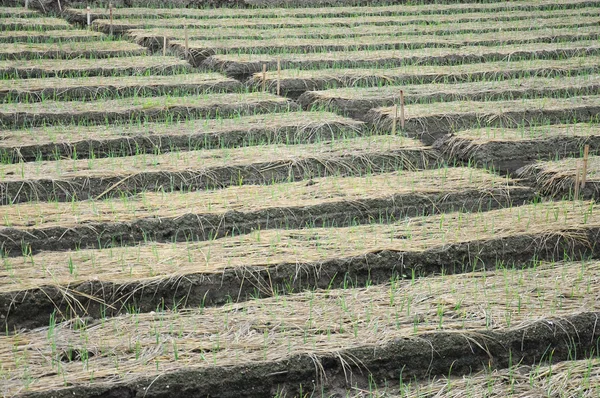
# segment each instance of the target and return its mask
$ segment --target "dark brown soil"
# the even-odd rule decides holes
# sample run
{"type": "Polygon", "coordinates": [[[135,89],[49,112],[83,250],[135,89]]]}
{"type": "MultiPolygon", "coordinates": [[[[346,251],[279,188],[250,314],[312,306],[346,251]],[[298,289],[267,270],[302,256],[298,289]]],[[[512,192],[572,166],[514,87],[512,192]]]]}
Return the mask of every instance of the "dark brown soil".
{"type": "MultiPolygon", "coordinates": [[[[448,113],[423,117],[407,118],[404,131],[410,136],[417,137],[428,145],[434,144],[436,140],[440,139],[450,132],[488,126],[495,127],[517,128],[523,126],[530,126],[550,124],[557,124],[575,121],[580,122],[597,121],[600,110],[600,106],[583,104],[579,106],[575,104],[571,107],[562,109],[509,110],[498,113],[478,113],[474,112],[450,114],[448,113]]],[[[377,128],[386,131],[390,131],[392,126],[392,119],[382,114],[375,109],[370,111],[366,117],[367,121],[377,128]]]]}
{"type": "Polygon", "coordinates": [[[92,83],[88,85],[84,83],[76,87],[61,87],[57,85],[50,87],[27,90],[11,89],[0,89],[0,102],[40,102],[46,100],[68,101],[73,100],[91,100],[111,98],[120,98],[136,96],[144,97],[173,95],[177,96],[190,95],[196,95],[208,92],[241,92],[243,85],[237,81],[232,80],[216,82],[175,83],[171,84],[153,84],[151,76],[146,83],[135,86],[114,84],[115,85],[96,85],[92,83]]]}
{"type": "MultiPolygon", "coordinates": [[[[480,101],[511,100],[525,98],[540,98],[544,97],[555,98],[565,98],[582,95],[594,95],[600,93],[600,84],[592,82],[588,84],[579,84],[570,87],[566,84],[564,88],[550,87],[541,87],[528,88],[516,87],[507,83],[506,88],[490,89],[483,89],[477,90],[474,86],[472,93],[460,88],[453,92],[436,92],[420,95],[416,86],[414,92],[406,92],[405,99],[405,104],[421,104],[435,102],[464,101],[480,101]]],[[[319,92],[313,92],[309,91],[301,95],[298,100],[303,109],[324,109],[337,112],[350,117],[369,122],[369,111],[374,108],[392,106],[400,100],[395,96],[377,98],[363,99],[357,94],[356,98],[321,97],[319,92]]],[[[399,86],[398,91],[403,88],[399,86]]]]}
{"type": "Polygon", "coordinates": [[[6,204],[39,200],[46,201],[51,200],[66,201],[96,198],[100,195],[111,196],[131,195],[143,191],[190,191],[224,187],[242,184],[272,184],[277,182],[294,181],[334,175],[354,175],[372,173],[390,172],[408,167],[419,169],[440,167],[437,152],[419,148],[363,153],[357,155],[350,153],[325,158],[315,157],[267,162],[259,160],[253,163],[232,167],[227,166],[181,171],[150,171],[133,174],[119,174],[102,177],[78,177],[66,179],[45,179],[21,181],[0,182],[0,204],[6,204]]]}
{"type": "Polygon", "coordinates": [[[514,141],[495,139],[474,146],[470,139],[461,139],[460,135],[448,134],[434,143],[434,147],[442,152],[445,158],[452,163],[469,163],[475,166],[499,171],[503,173],[513,174],[520,168],[539,160],[552,160],[580,156],[582,149],[586,144],[590,144],[590,154],[600,153],[600,136],[583,137],[579,136],[548,136],[544,138],[514,141]]]}
{"type": "MultiPolygon", "coordinates": [[[[288,126],[270,128],[268,121],[262,127],[250,128],[233,128],[227,131],[213,132],[194,132],[182,133],[182,126],[177,133],[161,129],[153,132],[151,125],[146,124],[147,131],[131,134],[124,133],[113,138],[100,140],[92,137],[86,140],[17,146],[2,145],[0,140],[0,157],[17,161],[56,160],[56,156],[72,158],[76,152],[78,159],[89,158],[92,154],[96,158],[100,158],[112,156],[131,156],[143,153],[165,153],[178,150],[189,151],[202,149],[231,148],[268,143],[297,144],[327,141],[343,138],[351,138],[365,135],[370,133],[364,124],[357,122],[350,125],[342,122],[331,121],[319,126],[304,126],[292,123],[288,126]]],[[[67,124],[65,130],[70,129],[67,124]]]]}
{"type": "MultiPolygon", "coordinates": [[[[395,67],[418,64],[451,65],[458,65],[466,63],[478,63],[505,60],[508,56],[512,60],[535,59],[561,59],[580,56],[600,54],[600,46],[579,47],[575,45],[571,48],[566,48],[550,50],[516,51],[503,51],[499,49],[495,49],[479,54],[463,53],[459,50],[453,50],[447,54],[436,56],[407,56],[397,57],[393,56],[379,59],[363,59],[349,55],[348,59],[342,60],[331,60],[326,57],[316,60],[300,60],[288,59],[286,55],[281,55],[281,68],[286,69],[324,69],[340,67],[351,68],[374,68],[395,67]]],[[[209,57],[201,65],[206,68],[224,73],[228,76],[244,80],[249,78],[252,74],[261,72],[264,63],[269,71],[276,70],[277,66],[276,57],[266,56],[264,60],[259,59],[255,61],[244,62],[230,61],[222,61],[217,57],[209,57]]]]}
{"type": "Polygon", "coordinates": [[[24,251],[35,253],[44,250],[50,251],[130,245],[149,240],[161,242],[206,240],[247,233],[256,230],[279,228],[301,228],[314,225],[319,226],[324,225],[341,227],[376,222],[390,222],[404,218],[454,211],[483,211],[521,205],[535,199],[535,193],[530,187],[515,188],[508,191],[502,188],[494,188],[481,190],[475,189],[451,193],[428,193],[394,194],[384,198],[334,202],[298,207],[275,207],[250,212],[230,211],[222,215],[210,214],[187,214],[182,216],[138,219],[130,222],[88,223],[73,226],[27,229],[3,228],[0,235],[0,249],[6,256],[20,256],[24,251]]]}

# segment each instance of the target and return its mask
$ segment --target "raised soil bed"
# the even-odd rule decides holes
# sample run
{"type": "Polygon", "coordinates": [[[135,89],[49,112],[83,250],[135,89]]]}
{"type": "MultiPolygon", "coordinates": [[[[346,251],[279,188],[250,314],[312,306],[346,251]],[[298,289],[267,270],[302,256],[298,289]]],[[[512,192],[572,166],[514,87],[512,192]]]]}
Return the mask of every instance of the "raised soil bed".
{"type": "Polygon", "coordinates": [[[5,204],[38,200],[47,200],[69,201],[117,195],[129,196],[144,191],[190,191],[247,184],[268,184],[335,175],[348,175],[352,176],[403,170],[411,170],[437,167],[440,161],[436,152],[414,140],[397,136],[373,136],[301,145],[272,145],[227,149],[175,152],[157,155],[144,155],[116,158],[87,159],[24,163],[0,166],[0,203],[5,204]]]}
{"type": "Polygon", "coordinates": [[[72,124],[0,131],[0,156],[4,163],[16,163],[20,161],[51,160],[64,157],[77,158],[130,156],[143,153],[163,153],[172,151],[226,148],[271,144],[292,144],[317,142],[368,135],[370,132],[365,123],[326,112],[298,112],[262,114],[225,119],[195,119],[178,123],[158,122],[150,122],[139,125],[126,123],[107,126],[81,126],[72,124]]]}
{"type": "Polygon", "coordinates": [[[5,207],[0,226],[0,247],[8,256],[22,255],[23,250],[36,253],[42,250],[54,250],[131,245],[150,240],[159,242],[205,240],[276,228],[301,228],[313,226],[346,226],[375,222],[386,222],[441,212],[460,211],[482,211],[527,203],[535,198],[534,189],[517,185],[513,182],[478,169],[464,168],[443,168],[416,172],[407,171],[360,177],[330,177],[272,185],[247,185],[231,187],[217,191],[201,191],[185,193],[145,193],[126,200],[117,198],[100,201],[86,201],[67,203],[25,203],[5,207]]]}

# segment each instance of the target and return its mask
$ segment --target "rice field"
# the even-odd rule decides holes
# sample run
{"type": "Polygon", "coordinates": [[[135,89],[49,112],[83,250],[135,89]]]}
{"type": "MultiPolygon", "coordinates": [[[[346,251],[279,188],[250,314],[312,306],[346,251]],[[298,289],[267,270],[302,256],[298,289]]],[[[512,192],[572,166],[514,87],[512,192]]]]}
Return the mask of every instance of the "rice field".
{"type": "Polygon", "coordinates": [[[600,392],[598,357],[600,338],[600,124],[600,2],[593,0],[532,0],[473,2],[431,1],[363,4],[360,0],[266,0],[151,2],[82,3],[74,1],[42,0],[0,7],[0,393],[3,397],[172,398],[192,396],[289,398],[470,397],[597,397],[600,392]]]}

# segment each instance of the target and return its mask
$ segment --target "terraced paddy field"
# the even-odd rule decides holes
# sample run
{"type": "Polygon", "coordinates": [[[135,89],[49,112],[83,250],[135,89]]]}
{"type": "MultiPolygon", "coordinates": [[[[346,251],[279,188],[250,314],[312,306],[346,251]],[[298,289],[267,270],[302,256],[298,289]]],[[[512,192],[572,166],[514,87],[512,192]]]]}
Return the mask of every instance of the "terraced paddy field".
{"type": "Polygon", "coordinates": [[[246,0],[215,8],[215,2],[166,3],[160,8],[91,3],[89,11],[78,2],[45,0],[22,7],[0,7],[0,376],[2,397],[38,398],[315,397],[597,397],[600,391],[598,356],[600,344],[600,74],[600,2],[593,0],[537,0],[356,5],[356,1],[293,2],[289,0],[246,0]]]}

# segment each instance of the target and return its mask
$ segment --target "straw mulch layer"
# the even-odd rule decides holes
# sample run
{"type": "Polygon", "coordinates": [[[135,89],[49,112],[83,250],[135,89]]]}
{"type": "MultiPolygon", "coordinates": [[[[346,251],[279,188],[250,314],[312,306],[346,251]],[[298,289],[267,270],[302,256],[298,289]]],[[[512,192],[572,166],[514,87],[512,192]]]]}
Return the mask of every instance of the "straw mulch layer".
{"type": "Polygon", "coordinates": [[[563,59],[569,57],[596,55],[600,54],[600,47],[596,41],[582,41],[575,43],[546,43],[500,46],[476,46],[459,49],[445,48],[435,48],[404,50],[342,51],[323,54],[319,53],[270,55],[264,54],[232,54],[211,56],[202,63],[204,67],[225,73],[229,76],[238,77],[248,77],[255,73],[262,72],[264,63],[270,71],[276,70],[279,57],[282,69],[364,68],[382,68],[397,67],[407,65],[458,65],[466,63],[487,62],[504,60],[541,59],[563,59]]]}
{"type": "MultiPolygon", "coordinates": [[[[537,397],[559,396],[564,397],[595,397],[600,395],[600,360],[594,356],[588,359],[568,360],[552,364],[515,365],[506,369],[489,371],[489,369],[473,375],[466,375],[461,378],[442,376],[425,383],[409,382],[399,387],[379,388],[374,393],[353,389],[347,393],[346,397],[359,398],[443,398],[469,397],[474,398],[537,397]]],[[[577,354],[577,358],[584,357],[577,354]]]]}
{"type": "Polygon", "coordinates": [[[522,204],[534,200],[534,192],[530,187],[516,186],[513,182],[477,169],[459,168],[444,168],[419,172],[402,172],[364,177],[331,177],[311,180],[309,184],[304,181],[270,186],[244,185],[217,191],[202,191],[187,193],[145,193],[126,201],[117,198],[104,201],[88,201],[68,203],[27,203],[5,207],[0,232],[0,246],[8,256],[22,255],[22,247],[28,247],[34,253],[44,250],[61,250],[91,247],[107,247],[114,244],[129,245],[148,240],[161,242],[211,239],[273,228],[303,228],[307,226],[344,226],[374,222],[386,222],[441,212],[458,211],[482,211],[522,204]]]}
{"type": "Polygon", "coordinates": [[[590,154],[600,153],[600,128],[594,124],[576,123],[577,124],[551,125],[513,129],[501,128],[484,128],[460,131],[446,136],[437,141],[434,146],[452,161],[469,163],[482,167],[491,168],[505,172],[513,173],[518,169],[537,160],[554,160],[569,157],[578,157],[582,156],[584,145],[590,145],[590,154]]]}
{"type": "Polygon", "coordinates": [[[213,92],[237,92],[242,91],[243,85],[238,81],[213,72],[206,73],[189,73],[177,75],[157,76],[130,76],[65,78],[50,78],[28,79],[5,81],[0,81],[0,102],[35,102],[51,100],[89,100],[113,98],[171,95],[195,95],[213,92]]]}
{"type": "MultiPolygon", "coordinates": [[[[235,10],[249,8],[263,8],[284,7],[289,8],[312,7],[323,7],[332,6],[339,7],[389,5],[389,1],[379,0],[372,1],[358,0],[308,0],[301,2],[289,0],[170,0],[166,2],[159,0],[116,0],[112,3],[119,8],[136,7],[165,8],[216,9],[214,8],[223,9],[232,8],[235,10]]],[[[58,11],[62,12],[66,7],[85,8],[88,3],[81,0],[38,0],[31,4],[37,8],[45,10],[58,11]]],[[[598,4],[593,0],[578,0],[565,4],[559,2],[559,7],[564,8],[577,8],[598,4]]],[[[425,0],[420,3],[438,7],[438,1],[425,0]]],[[[541,2],[540,9],[552,9],[552,6],[545,2],[541,2]]],[[[9,0],[1,0],[0,4],[6,5],[9,0]]],[[[96,6],[101,7],[103,3],[96,6]]],[[[529,9],[527,6],[522,9],[529,9]]],[[[272,15],[267,12],[266,15],[272,15]]],[[[466,2],[472,2],[472,0],[466,2]]]]}
{"type": "Polygon", "coordinates": [[[10,6],[6,7],[2,6],[0,9],[0,17],[5,18],[24,18],[39,17],[41,16],[39,12],[35,10],[18,7],[10,6]]]}
{"type": "MultiPolygon", "coordinates": [[[[351,17],[359,15],[368,16],[431,14],[502,11],[511,11],[528,10],[533,11],[550,9],[554,11],[589,7],[599,2],[588,0],[564,1],[546,1],[523,1],[507,3],[491,3],[435,4],[424,7],[420,5],[408,5],[404,4],[368,7],[304,8],[283,8],[253,9],[237,8],[231,9],[223,8],[219,9],[161,8],[134,7],[116,9],[113,15],[114,18],[179,18],[183,17],[198,19],[221,18],[276,18],[299,17],[311,18],[326,17],[351,17]]],[[[67,8],[62,16],[73,22],[86,23],[87,19],[87,9],[67,8]]],[[[106,19],[110,18],[105,8],[99,8],[91,7],[90,16],[92,20],[101,18],[106,19]]]]}
{"type": "Polygon", "coordinates": [[[580,182],[580,189],[579,193],[581,197],[594,199],[599,197],[600,191],[600,157],[596,156],[590,156],[587,165],[585,181],[585,186],[583,179],[583,160],[579,158],[568,158],[556,161],[541,161],[534,164],[523,167],[515,172],[519,177],[531,180],[543,194],[555,197],[573,197],[575,193],[575,185],[576,181],[580,182]],[[579,178],[576,177],[579,172],[579,178]]]}
{"type": "MultiPolygon", "coordinates": [[[[390,26],[372,25],[360,25],[347,27],[339,26],[316,26],[309,29],[297,28],[282,28],[270,30],[264,29],[229,27],[222,27],[217,30],[208,28],[188,29],[188,39],[193,40],[236,39],[247,39],[302,38],[343,38],[370,35],[421,35],[425,34],[448,35],[463,33],[476,33],[516,31],[529,31],[547,28],[570,28],[575,30],[579,27],[595,26],[599,24],[600,19],[594,16],[588,17],[583,17],[579,15],[567,16],[560,18],[554,18],[544,19],[491,22],[484,25],[479,22],[456,24],[414,25],[394,25],[390,26]]],[[[129,39],[154,50],[162,50],[164,37],[170,39],[181,39],[185,37],[185,32],[180,28],[146,28],[128,30],[125,36],[129,39]]]]}
{"type": "Polygon", "coordinates": [[[128,156],[145,153],[162,153],[180,150],[215,149],[267,144],[290,144],[307,143],[369,135],[370,131],[366,127],[364,123],[327,112],[287,112],[242,116],[229,119],[207,119],[191,120],[178,123],[146,123],[139,125],[126,123],[107,126],[95,126],[61,125],[24,129],[0,131],[0,155],[5,163],[16,163],[21,161],[54,160],[58,157],[78,158],[128,156]]]}
{"type": "MultiPolygon", "coordinates": [[[[297,99],[303,92],[349,87],[378,87],[390,85],[401,85],[439,83],[452,83],[482,81],[488,80],[493,81],[517,78],[570,76],[599,73],[600,57],[594,56],[561,59],[508,61],[504,60],[492,62],[457,65],[428,66],[424,65],[407,65],[400,68],[379,69],[375,68],[365,69],[361,68],[351,69],[346,68],[313,70],[285,69],[279,72],[270,71],[265,74],[267,89],[271,92],[276,92],[278,79],[281,92],[285,95],[297,99]]],[[[263,82],[263,73],[257,73],[252,75],[248,83],[251,87],[261,87],[263,82]]]]}
{"type": "Polygon", "coordinates": [[[132,29],[165,27],[180,28],[187,26],[191,28],[219,28],[224,27],[255,28],[262,29],[322,26],[346,26],[369,25],[407,25],[453,23],[460,23],[498,21],[509,21],[524,20],[533,18],[540,19],[555,18],[559,16],[570,17],[577,15],[584,17],[591,16],[597,16],[596,7],[588,7],[575,10],[546,10],[533,13],[525,11],[509,11],[490,14],[482,13],[471,13],[424,15],[384,16],[366,16],[362,15],[347,17],[290,17],[272,18],[254,17],[244,19],[234,18],[192,19],[183,17],[167,18],[124,18],[114,19],[112,23],[106,19],[97,19],[92,22],[93,29],[108,33],[122,33],[132,29]]]}
{"type": "MultiPolygon", "coordinates": [[[[569,41],[584,41],[600,37],[599,29],[595,26],[584,28],[545,29],[531,32],[523,32],[517,35],[513,32],[497,32],[474,35],[470,34],[445,36],[431,35],[416,35],[400,37],[396,35],[361,36],[355,37],[348,41],[342,41],[338,39],[284,38],[276,38],[264,40],[243,39],[194,41],[188,41],[188,57],[193,65],[200,65],[207,58],[216,54],[240,54],[244,53],[255,54],[328,52],[333,51],[354,51],[402,49],[400,50],[444,47],[461,48],[465,46],[488,46],[530,43],[551,43],[569,41]]],[[[185,41],[180,39],[170,41],[169,47],[179,54],[186,55],[185,41]]]]}
{"type": "Polygon", "coordinates": [[[294,110],[299,107],[289,100],[269,93],[219,93],[177,97],[166,96],[156,97],[135,97],[92,101],[45,101],[41,103],[16,103],[0,104],[0,126],[7,128],[20,128],[70,123],[75,124],[100,125],[117,122],[176,121],[200,118],[210,118],[229,117],[290,110],[294,110]]]}
{"type": "MultiPolygon", "coordinates": [[[[55,309],[58,320],[79,316],[101,317],[126,312],[148,312],[161,308],[205,306],[278,295],[314,288],[330,289],[385,283],[395,278],[412,278],[437,274],[471,273],[475,270],[535,266],[541,260],[581,259],[600,255],[600,208],[592,202],[552,202],[474,213],[453,213],[413,218],[389,224],[376,224],[339,228],[324,228],[257,230],[252,233],[202,242],[170,243],[150,243],[132,246],[60,252],[49,252],[4,259],[0,274],[4,283],[0,287],[0,314],[10,329],[46,325],[55,309]]],[[[591,287],[584,285],[570,294],[582,292],[591,287]]]]}
{"type": "Polygon", "coordinates": [[[339,387],[367,387],[372,384],[464,375],[486,369],[490,371],[515,366],[536,366],[563,360],[585,358],[595,354],[596,342],[600,335],[598,292],[599,267],[597,262],[553,264],[526,270],[508,270],[395,282],[386,285],[311,292],[227,305],[217,308],[169,311],[127,315],[102,321],[82,320],[0,338],[3,394],[33,392],[26,397],[61,397],[136,396],[136,392],[151,397],[202,396],[221,396],[268,397],[277,391],[296,392],[302,383],[304,392],[339,387]],[[116,395],[119,390],[127,391],[128,395],[116,395]]]}
{"type": "Polygon", "coordinates": [[[134,76],[167,75],[193,71],[191,66],[187,61],[168,56],[128,56],[122,57],[99,59],[91,59],[79,58],[75,60],[47,59],[23,60],[0,60],[0,73],[9,79],[26,78],[60,77],[64,78],[94,76],[134,76]]]}
{"type": "Polygon", "coordinates": [[[142,155],[129,157],[54,161],[16,164],[0,166],[0,203],[4,204],[40,200],[68,201],[117,195],[131,195],[144,191],[191,191],[247,184],[268,184],[336,175],[361,175],[401,170],[411,170],[438,167],[439,161],[437,153],[410,139],[396,136],[374,136],[304,145],[270,145],[225,149],[178,152],[156,155],[142,155]]]}
{"type": "Polygon", "coordinates": [[[16,60],[45,59],[63,59],[86,58],[104,58],[122,56],[137,56],[147,54],[147,49],[136,44],[124,41],[89,41],[87,42],[42,43],[11,43],[0,46],[0,60],[16,60]]]}
{"type": "Polygon", "coordinates": [[[25,31],[21,30],[9,31],[4,31],[0,32],[0,43],[5,43],[26,42],[30,43],[55,42],[91,41],[100,39],[104,37],[104,34],[87,30],[74,30],[59,30],[37,31],[25,31]]]}
{"type": "MultiPolygon", "coordinates": [[[[405,125],[404,130],[408,135],[418,137],[424,142],[430,145],[450,132],[476,128],[489,127],[514,128],[529,126],[556,124],[574,121],[581,122],[590,122],[597,121],[600,110],[600,96],[583,96],[562,99],[552,98],[526,99],[506,101],[491,101],[487,102],[471,101],[462,101],[442,102],[427,104],[413,104],[405,106],[405,125]]],[[[365,118],[370,124],[383,131],[391,131],[393,126],[393,120],[396,119],[397,129],[401,129],[401,112],[399,106],[397,115],[394,107],[372,109],[365,118]]]]}
{"type": "Polygon", "coordinates": [[[34,30],[38,31],[43,30],[70,29],[71,27],[68,22],[60,18],[48,17],[37,17],[33,18],[29,17],[10,16],[9,18],[2,18],[0,21],[0,31],[17,30],[34,30]]]}
{"type": "Polygon", "coordinates": [[[404,101],[410,109],[410,104],[423,104],[433,102],[460,101],[478,101],[509,100],[523,98],[566,98],[577,95],[591,95],[600,94],[600,75],[591,75],[547,78],[539,77],[489,81],[482,81],[463,83],[440,83],[358,88],[344,88],[319,91],[310,91],[302,94],[297,101],[306,109],[322,109],[335,110],[352,117],[364,120],[370,110],[377,107],[384,107],[396,104],[400,105],[401,92],[404,91],[404,101]]]}

